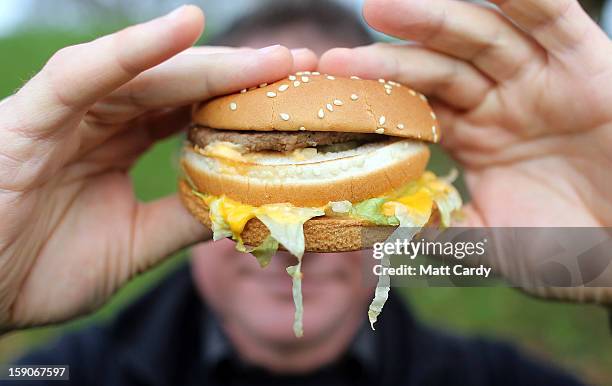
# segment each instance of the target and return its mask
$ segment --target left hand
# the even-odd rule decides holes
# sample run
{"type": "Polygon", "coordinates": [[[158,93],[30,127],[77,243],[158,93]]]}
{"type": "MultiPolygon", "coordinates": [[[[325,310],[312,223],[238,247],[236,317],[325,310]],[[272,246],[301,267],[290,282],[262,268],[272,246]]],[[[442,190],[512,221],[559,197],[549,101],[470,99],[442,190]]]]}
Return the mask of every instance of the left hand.
{"type": "Polygon", "coordinates": [[[97,308],[130,278],[152,266],[171,253],[206,237],[207,232],[184,208],[176,195],[145,203],[139,202],[134,194],[128,169],[155,141],[185,128],[190,119],[189,104],[287,76],[292,70],[313,69],[317,61],[312,52],[304,50],[293,52],[280,45],[264,49],[188,48],[199,38],[204,26],[203,12],[192,6],[185,6],[168,15],[80,45],[68,47],[55,54],[38,74],[0,105],[0,331],[66,320],[97,308]]]}

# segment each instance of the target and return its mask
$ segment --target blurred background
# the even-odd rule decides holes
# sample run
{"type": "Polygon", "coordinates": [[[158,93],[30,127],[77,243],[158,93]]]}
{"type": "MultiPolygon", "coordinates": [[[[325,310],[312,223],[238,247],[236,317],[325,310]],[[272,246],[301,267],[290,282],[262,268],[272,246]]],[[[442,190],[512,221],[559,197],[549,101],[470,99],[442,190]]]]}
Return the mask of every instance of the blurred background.
{"type": "MultiPolygon", "coordinates": [[[[501,288],[396,288],[412,306],[419,318],[425,322],[455,333],[495,337],[511,341],[531,353],[560,365],[582,377],[592,384],[612,385],[612,342],[607,311],[600,307],[543,302],[529,297],[515,290],[501,288]]],[[[0,0],[0,99],[12,93],[39,69],[52,54],[61,47],[90,40],[130,24],[148,19],[165,13],[185,2],[177,0],[144,0],[134,1],[106,0],[0,0]]],[[[173,256],[157,268],[137,278],[119,292],[108,305],[93,315],[64,325],[11,333],[0,338],[0,363],[10,362],[30,349],[48,342],[64,332],[91,323],[101,323],[160,280],[167,273],[186,261],[188,254],[184,251],[173,256]]],[[[137,193],[141,200],[151,200],[174,192],[176,188],[178,150],[181,138],[172,138],[157,145],[139,161],[132,173],[137,193]]],[[[200,5],[207,14],[206,32],[198,44],[204,44],[212,38],[219,42],[218,34],[244,15],[274,1],[250,0],[197,0],[190,2],[200,5]]],[[[604,6],[604,1],[591,0],[581,2],[595,20],[612,29],[612,5],[604,6]]],[[[447,173],[454,163],[435,148],[432,170],[441,174],[447,173]]],[[[361,1],[355,0],[337,1],[359,17],[361,1]]],[[[374,40],[386,39],[381,35],[369,31],[374,40]]],[[[279,4],[285,0],[275,0],[279,4]]]]}

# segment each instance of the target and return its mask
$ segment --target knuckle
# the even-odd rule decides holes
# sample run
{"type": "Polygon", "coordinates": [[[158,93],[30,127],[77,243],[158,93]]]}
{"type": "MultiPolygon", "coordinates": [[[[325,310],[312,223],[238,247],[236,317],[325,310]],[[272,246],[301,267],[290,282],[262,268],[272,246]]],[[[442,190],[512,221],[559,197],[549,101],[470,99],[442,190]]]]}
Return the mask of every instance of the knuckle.
{"type": "Polygon", "coordinates": [[[131,56],[129,54],[123,46],[124,46],[123,42],[128,39],[126,35],[130,35],[132,29],[128,28],[111,35],[111,44],[113,48],[114,53],[113,57],[118,69],[123,72],[128,76],[133,77],[139,74],[143,69],[133,63],[130,59],[131,56]]]}
{"type": "Polygon", "coordinates": [[[80,46],[68,46],[59,50],[52,56],[43,69],[42,73],[48,83],[50,90],[61,105],[68,107],[79,107],[80,101],[69,92],[70,88],[66,84],[71,69],[75,67],[74,63],[77,61],[80,54],[80,46]]]}
{"type": "Polygon", "coordinates": [[[74,45],[70,46],[67,46],[60,49],[53,54],[47,64],[49,66],[61,66],[72,60],[79,49],[79,45],[74,45]]]}

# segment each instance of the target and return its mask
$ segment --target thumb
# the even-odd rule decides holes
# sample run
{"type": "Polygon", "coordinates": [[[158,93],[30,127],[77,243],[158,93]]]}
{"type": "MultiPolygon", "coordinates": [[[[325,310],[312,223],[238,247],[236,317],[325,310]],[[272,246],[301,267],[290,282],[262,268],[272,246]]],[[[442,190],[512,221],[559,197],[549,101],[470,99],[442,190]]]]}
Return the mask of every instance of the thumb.
{"type": "Polygon", "coordinates": [[[27,126],[29,137],[48,136],[54,134],[64,126],[60,124],[89,106],[144,71],[165,61],[191,46],[203,32],[204,16],[200,9],[194,6],[183,6],[165,16],[130,27],[87,43],[66,47],[57,52],[37,75],[33,78],[14,96],[20,110],[20,115],[29,119],[27,126]]]}

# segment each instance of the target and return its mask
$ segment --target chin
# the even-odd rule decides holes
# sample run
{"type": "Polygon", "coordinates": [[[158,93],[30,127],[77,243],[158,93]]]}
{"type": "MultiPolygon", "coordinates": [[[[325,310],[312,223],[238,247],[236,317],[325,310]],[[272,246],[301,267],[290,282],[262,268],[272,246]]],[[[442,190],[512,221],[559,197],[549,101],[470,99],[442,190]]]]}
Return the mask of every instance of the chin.
{"type": "Polygon", "coordinates": [[[254,257],[235,251],[233,242],[227,240],[201,244],[194,248],[192,264],[195,283],[206,302],[212,306],[225,328],[231,328],[255,338],[278,344],[302,344],[306,341],[321,340],[346,323],[349,318],[363,321],[368,302],[372,296],[374,282],[367,282],[363,275],[362,256],[360,252],[323,254],[319,253],[309,253],[304,256],[304,275],[311,279],[303,285],[304,315],[304,334],[301,340],[296,340],[291,326],[295,315],[295,307],[292,295],[292,281],[285,268],[297,259],[286,252],[278,252],[266,268],[261,270],[254,257]]]}

